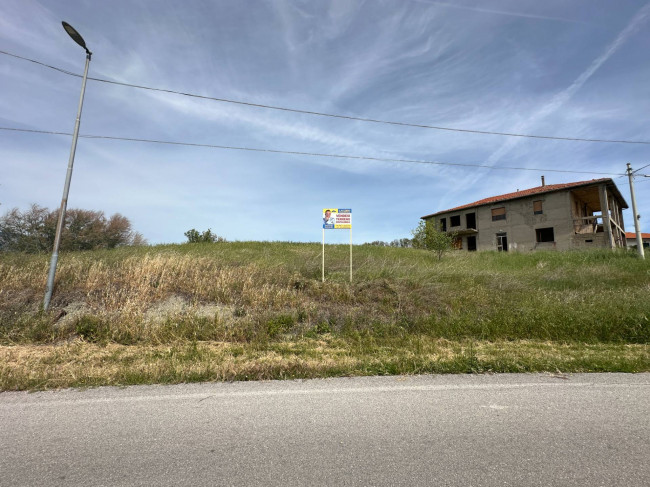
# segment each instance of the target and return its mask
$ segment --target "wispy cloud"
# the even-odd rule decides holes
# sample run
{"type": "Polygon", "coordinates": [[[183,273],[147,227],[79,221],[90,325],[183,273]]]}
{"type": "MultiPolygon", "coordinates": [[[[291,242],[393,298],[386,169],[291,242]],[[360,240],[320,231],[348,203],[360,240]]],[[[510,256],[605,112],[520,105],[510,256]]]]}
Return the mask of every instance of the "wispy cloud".
{"type": "Polygon", "coordinates": [[[416,2],[434,5],[452,9],[471,11],[489,14],[507,16],[521,18],[527,18],[539,20],[544,20],[564,22],[575,23],[587,23],[583,21],[551,16],[539,15],[495,9],[455,4],[444,2],[421,0],[411,0],[416,2]]]}
{"type": "MultiPolygon", "coordinates": [[[[538,123],[554,114],[566,104],[583,86],[606,61],[650,18],[650,4],[648,4],[640,9],[624,29],[619,34],[591,64],[587,69],[583,72],[565,89],[553,96],[551,100],[541,106],[526,120],[522,121],[514,126],[512,131],[522,133],[530,132],[538,123]]],[[[500,147],[489,156],[485,162],[486,165],[494,165],[523,142],[520,138],[507,138],[500,147]]],[[[472,176],[468,182],[470,185],[476,182],[480,176],[472,176]]]]}
{"type": "Polygon", "coordinates": [[[47,8],[32,0],[4,0],[2,6],[3,13],[0,17],[0,39],[38,48],[40,52],[53,55],[55,51],[52,47],[52,39],[56,39],[60,35],[61,21],[47,8]]]}

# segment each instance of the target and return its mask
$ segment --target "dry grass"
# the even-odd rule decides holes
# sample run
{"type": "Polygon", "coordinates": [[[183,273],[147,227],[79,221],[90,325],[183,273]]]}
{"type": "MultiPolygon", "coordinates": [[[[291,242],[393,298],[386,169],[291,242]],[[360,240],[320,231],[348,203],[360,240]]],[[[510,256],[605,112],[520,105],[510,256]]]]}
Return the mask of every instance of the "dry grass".
{"type": "Polygon", "coordinates": [[[151,346],[128,346],[113,344],[102,346],[81,341],[51,346],[20,345],[0,347],[0,390],[41,389],[72,387],[212,381],[253,380],[395,374],[520,372],[589,372],[618,371],[637,372],[650,370],[650,348],[646,345],[590,345],[524,341],[520,342],[455,342],[427,337],[411,338],[409,345],[397,343],[392,347],[354,343],[328,336],[316,340],[310,339],[260,347],[219,342],[191,343],[151,346]]]}

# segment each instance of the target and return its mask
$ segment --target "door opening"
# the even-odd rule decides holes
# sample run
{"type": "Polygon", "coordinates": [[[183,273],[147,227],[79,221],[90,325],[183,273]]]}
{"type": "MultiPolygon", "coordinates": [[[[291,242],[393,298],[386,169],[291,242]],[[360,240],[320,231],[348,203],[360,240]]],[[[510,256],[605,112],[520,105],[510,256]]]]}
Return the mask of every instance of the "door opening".
{"type": "Polygon", "coordinates": [[[508,250],[507,235],[506,233],[497,233],[496,238],[497,236],[497,250],[499,251],[503,251],[507,252],[508,250]]]}
{"type": "Polygon", "coordinates": [[[474,236],[468,236],[467,239],[467,250],[470,251],[475,251],[477,250],[476,241],[476,237],[474,236]]]}

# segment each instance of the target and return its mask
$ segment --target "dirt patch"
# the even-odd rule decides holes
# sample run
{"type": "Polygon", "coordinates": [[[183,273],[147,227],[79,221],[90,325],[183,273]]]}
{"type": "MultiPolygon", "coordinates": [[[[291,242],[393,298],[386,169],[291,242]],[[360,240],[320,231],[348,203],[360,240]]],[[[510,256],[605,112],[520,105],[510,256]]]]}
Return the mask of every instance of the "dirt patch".
{"type": "Polygon", "coordinates": [[[144,314],[144,321],[153,324],[160,324],[168,320],[170,316],[193,315],[201,318],[216,319],[220,321],[227,322],[232,320],[234,315],[234,307],[214,304],[207,304],[193,305],[181,296],[174,295],[161,302],[156,303],[147,310],[144,314]]]}

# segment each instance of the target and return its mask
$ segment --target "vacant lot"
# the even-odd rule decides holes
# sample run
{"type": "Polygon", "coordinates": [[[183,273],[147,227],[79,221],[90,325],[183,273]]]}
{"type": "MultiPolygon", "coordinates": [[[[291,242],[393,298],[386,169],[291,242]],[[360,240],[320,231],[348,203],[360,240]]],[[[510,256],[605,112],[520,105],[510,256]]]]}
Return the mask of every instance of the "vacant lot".
{"type": "Polygon", "coordinates": [[[423,250],[358,246],[354,248],[354,283],[348,283],[348,246],[328,246],[326,283],[321,283],[320,244],[240,242],[232,243],[172,245],[62,254],[50,312],[41,312],[49,256],[0,253],[0,390],[91,385],[404,373],[540,371],[544,372],[650,371],[650,263],[624,253],[601,252],[514,254],[480,253],[450,255],[440,260],[423,250]]]}

